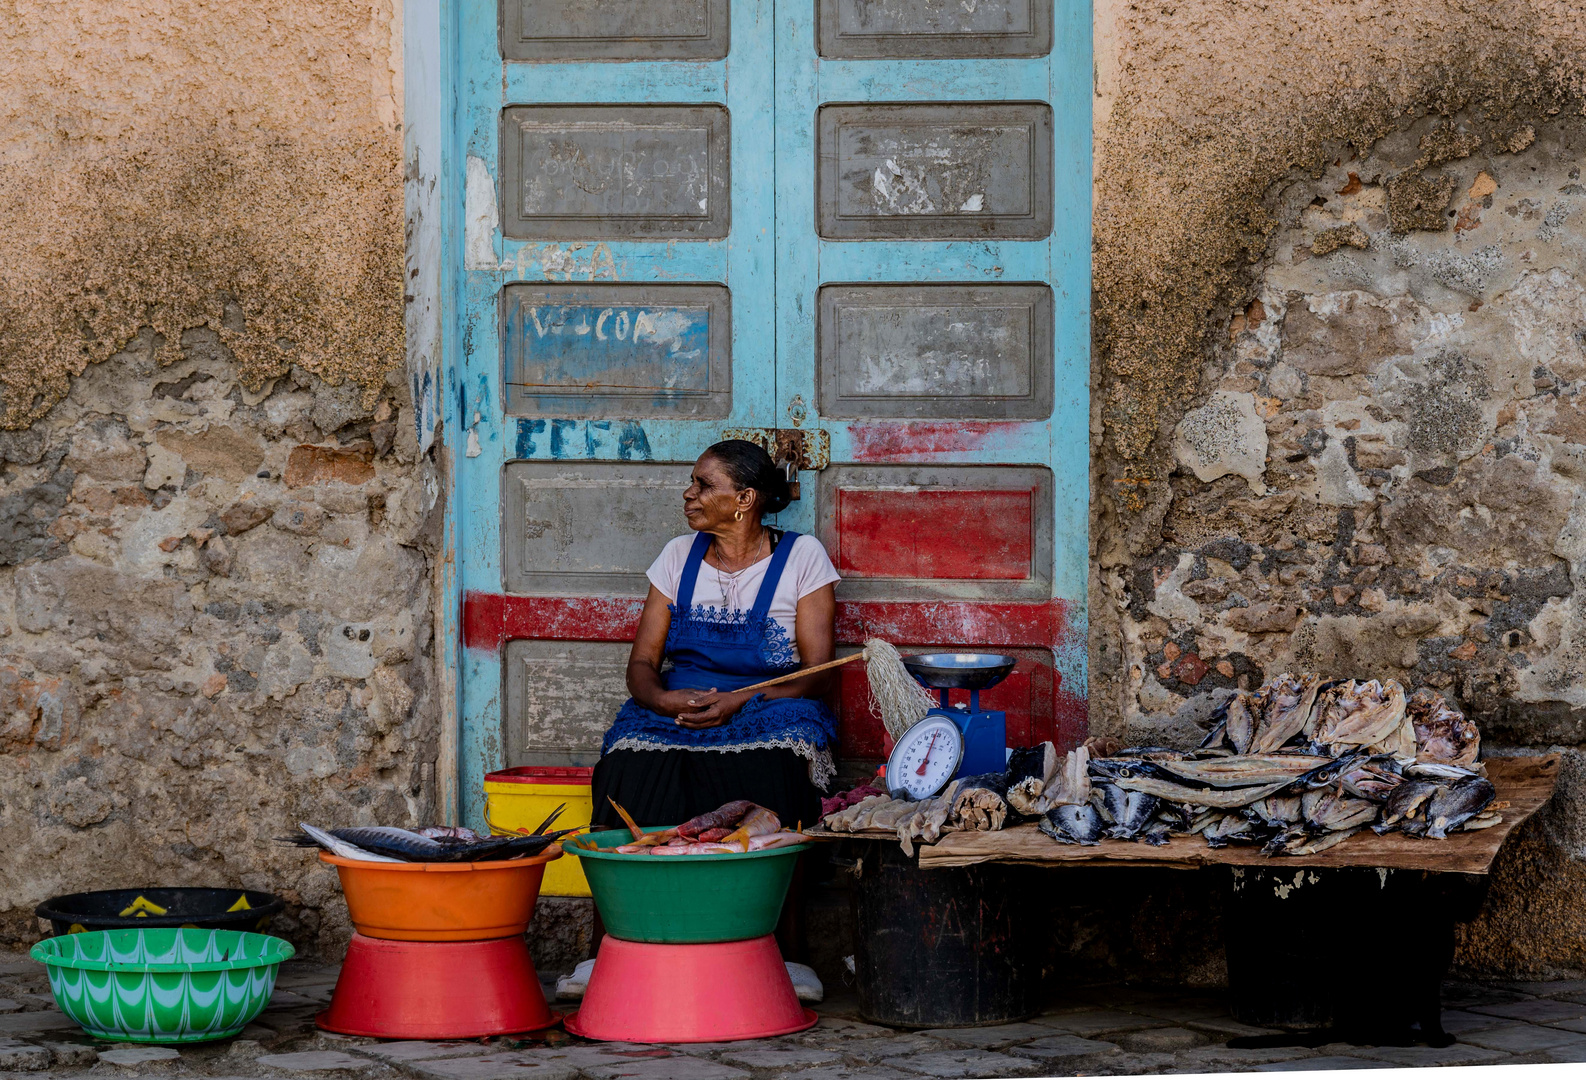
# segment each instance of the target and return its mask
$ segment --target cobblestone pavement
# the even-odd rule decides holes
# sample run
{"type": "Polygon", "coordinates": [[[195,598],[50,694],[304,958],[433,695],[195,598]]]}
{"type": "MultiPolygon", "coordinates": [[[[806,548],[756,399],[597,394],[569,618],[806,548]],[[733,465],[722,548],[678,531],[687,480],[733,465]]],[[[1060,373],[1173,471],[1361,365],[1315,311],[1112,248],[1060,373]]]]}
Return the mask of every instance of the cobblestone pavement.
{"type": "Polygon", "coordinates": [[[1102,989],[1056,1004],[1029,1022],[990,1027],[905,1032],[861,1022],[853,996],[835,993],[819,1008],[820,1024],[800,1035],[751,1042],[658,1046],[591,1043],[554,1031],[538,1038],[451,1042],[390,1042],[328,1035],[313,1028],[313,1017],[330,999],[337,968],[297,961],[284,965],[271,1006],[234,1040],[176,1049],[90,1040],[54,1008],[41,967],[26,959],[0,959],[0,1080],[50,1077],[257,1077],[460,1080],[899,1080],[1240,1071],[1266,1071],[1543,1062],[1586,1062],[1586,982],[1446,985],[1444,1025],[1459,1041],[1447,1048],[1328,1045],[1312,1048],[1235,1049],[1225,1045],[1230,1038],[1269,1033],[1235,1022],[1217,996],[1102,989]]]}

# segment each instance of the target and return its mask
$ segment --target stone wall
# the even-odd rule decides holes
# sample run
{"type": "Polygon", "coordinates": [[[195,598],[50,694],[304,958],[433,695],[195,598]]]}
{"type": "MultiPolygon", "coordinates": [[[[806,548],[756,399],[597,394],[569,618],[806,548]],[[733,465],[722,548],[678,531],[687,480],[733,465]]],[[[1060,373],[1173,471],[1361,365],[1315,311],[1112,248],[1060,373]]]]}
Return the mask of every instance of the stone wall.
{"type": "Polygon", "coordinates": [[[0,940],[14,947],[38,936],[31,908],[54,893],[137,884],[239,884],[283,893],[291,907],[277,927],[303,946],[334,951],[349,931],[333,873],[270,838],[294,831],[296,821],[427,823],[433,815],[436,714],[430,579],[440,484],[431,461],[418,456],[404,373],[400,22],[391,2],[216,6],[199,0],[0,5],[0,427],[0,564],[0,940]]]}
{"type": "Polygon", "coordinates": [[[1586,20],[1578,7],[1533,0],[1492,9],[1443,0],[1410,0],[1370,11],[1298,0],[1247,11],[1228,35],[1229,6],[1195,1],[1173,5],[1100,5],[1097,189],[1092,727],[1136,742],[1198,740],[1210,709],[1230,691],[1290,670],[1436,686],[1479,722],[1491,751],[1561,747],[1567,760],[1561,794],[1502,859],[1485,915],[1465,933],[1459,963],[1470,973],[1525,976],[1586,970],[1582,759],[1586,502],[1578,493],[1586,464],[1586,299],[1581,52],[1586,20]]]}

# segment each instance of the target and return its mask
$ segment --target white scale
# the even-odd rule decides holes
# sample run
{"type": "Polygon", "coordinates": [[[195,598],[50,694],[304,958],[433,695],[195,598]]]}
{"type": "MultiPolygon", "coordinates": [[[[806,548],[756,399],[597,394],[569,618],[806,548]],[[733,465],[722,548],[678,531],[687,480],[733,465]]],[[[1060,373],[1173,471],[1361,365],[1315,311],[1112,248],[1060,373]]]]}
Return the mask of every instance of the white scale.
{"type": "Polygon", "coordinates": [[[893,747],[886,766],[886,780],[889,791],[894,797],[905,795],[912,800],[917,801],[935,796],[956,773],[962,760],[964,745],[963,731],[951,717],[932,713],[909,728],[893,747]]]}

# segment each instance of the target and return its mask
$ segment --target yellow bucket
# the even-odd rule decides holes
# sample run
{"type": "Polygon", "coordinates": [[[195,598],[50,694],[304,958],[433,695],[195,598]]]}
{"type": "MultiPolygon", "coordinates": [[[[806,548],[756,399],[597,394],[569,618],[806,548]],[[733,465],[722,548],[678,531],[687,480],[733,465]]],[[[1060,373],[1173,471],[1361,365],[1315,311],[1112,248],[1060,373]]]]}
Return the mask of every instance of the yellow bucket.
{"type": "MultiPolygon", "coordinates": [[[[590,825],[592,814],[591,785],[592,768],[583,767],[523,766],[486,774],[484,785],[489,823],[497,834],[537,828],[558,805],[565,803],[566,807],[553,825],[554,830],[590,825]]],[[[580,859],[562,858],[546,865],[540,895],[587,897],[591,895],[580,859]]]]}

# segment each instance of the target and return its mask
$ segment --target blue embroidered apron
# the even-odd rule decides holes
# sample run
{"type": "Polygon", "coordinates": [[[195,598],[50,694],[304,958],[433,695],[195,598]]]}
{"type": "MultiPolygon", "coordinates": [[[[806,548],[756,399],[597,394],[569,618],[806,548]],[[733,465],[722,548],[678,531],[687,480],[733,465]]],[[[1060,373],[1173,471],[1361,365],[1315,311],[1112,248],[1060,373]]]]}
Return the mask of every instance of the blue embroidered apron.
{"type": "MultiPolygon", "coordinates": [[[[770,605],[798,534],[785,533],[774,551],[752,608],[747,612],[692,605],[699,571],[712,536],[701,532],[695,538],[681,576],[665,646],[665,658],[672,666],[661,673],[664,688],[733,691],[798,668],[786,629],[769,616],[770,605]]],[[[830,748],[836,736],[836,719],[823,702],[804,698],[771,698],[757,694],[725,723],[709,729],[689,729],[628,699],[603,740],[602,755],[618,749],[730,751],[772,748],[790,749],[810,761],[811,779],[822,789],[834,771],[830,748]]]]}

